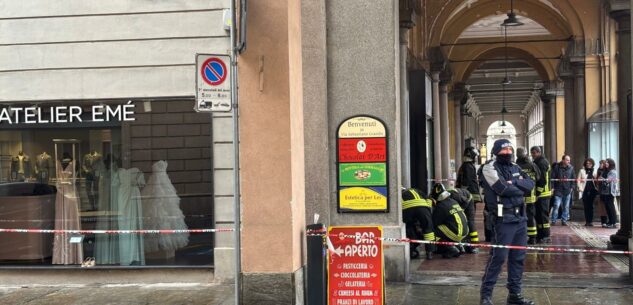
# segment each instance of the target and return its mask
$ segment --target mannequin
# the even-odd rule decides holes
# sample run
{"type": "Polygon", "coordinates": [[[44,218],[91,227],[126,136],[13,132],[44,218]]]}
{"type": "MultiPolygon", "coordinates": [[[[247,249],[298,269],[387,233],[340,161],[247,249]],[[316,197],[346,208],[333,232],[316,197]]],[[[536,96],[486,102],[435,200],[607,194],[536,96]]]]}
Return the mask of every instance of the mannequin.
{"type": "Polygon", "coordinates": [[[95,149],[90,152],[83,157],[82,170],[85,176],[86,180],[86,192],[90,206],[91,210],[97,210],[98,197],[99,191],[98,192],[100,173],[101,175],[102,156],[95,149]]]}
{"type": "Polygon", "coordinates": [[[11,181],[25,181],[30,175],[31,167],[30,160],[29,156],[23,153],[23,151],[19,151],[17,156],[12,158],[11,167],[11,181]]]}
{"type": "MultiPolygon", "coordinates": [[[[68,152],[64,152],[61,160],[57,161],[56,170],[56,181],[57,193],[55,207],[55,229],[60,230],[77,230],[81,229],[79,217],[79,200],[76,190],[75,162],[68,152]]],[[[54,236],[52,263],[65,265],[74,264],[80,264],[83,259],[83,248],[81,243],[69,243],[70,235],[66,233],[56,233],[54,236]]]]}
{"type": "Polygon", "coordinates": [[[52,160],[51,162],[51,157],[48,153],[44,151],[44,152],[36,157],[34,169],[35,171],[36,178],[39,183],[48,184],[50,176],[50,171],[52,160]]]}

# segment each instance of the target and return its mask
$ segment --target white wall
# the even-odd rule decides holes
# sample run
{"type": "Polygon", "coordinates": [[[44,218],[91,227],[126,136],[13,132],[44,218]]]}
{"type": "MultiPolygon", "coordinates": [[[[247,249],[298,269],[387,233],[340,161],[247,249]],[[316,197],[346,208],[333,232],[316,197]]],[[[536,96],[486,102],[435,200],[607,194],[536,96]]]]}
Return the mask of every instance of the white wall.
{"type": "Polygon", "coordinates": [[[228,53],[228,34],[223,25],[223,9],[229,7],[229,0],[178,0],[160,1],[138,0],[110,0],[106,1],[88,0],[32,0],[26,1],[0,0],[0,102],[29,101],[68,99],[132,98],[170,96],[193,96],[195,92],[195,53],[228,53]]]}

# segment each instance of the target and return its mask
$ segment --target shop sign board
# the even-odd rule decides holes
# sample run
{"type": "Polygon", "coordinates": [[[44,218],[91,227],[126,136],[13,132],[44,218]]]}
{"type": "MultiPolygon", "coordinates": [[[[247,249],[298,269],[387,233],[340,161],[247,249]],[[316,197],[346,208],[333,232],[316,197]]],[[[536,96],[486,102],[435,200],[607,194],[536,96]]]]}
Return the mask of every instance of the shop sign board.
{"type": "Polygon", "coordinates": [[[386,162],[386,138],[368,138],[346,139],[339,139],[339,162],[386,162]]]}
{"type": "Polygon", "coordinates": [[[231,101],[230,56],[226,55],[202,54],[196,54],[196,99],[195,110],[198,112],[225,112],[232,110],[231,101]]]}
{"type": "Polygon", "coordinates": [[[365,115],[359,115],[344,120],[337,129],[337,166],[338,212],[389,212],[388,195],[389,168],[387,160],[388,152],[387,130],[384,123],[379,119],[365,115]]]}
{"type": "Polygon", "coordinates": [[[328,233],[331,243],[331,248],[328,252],[328,305],[383,305],[385,296],[384,289],[384,263],[382,243],[382,226],[359,226],[357,227],[328,227],[328,233]]]}
{"type": "Polygon", "coordinates": [[[339,206],[341,210],[354,211],[368,211],[387,210],[387,187],[341,187],[339,190],[339,200],[340,198],[339,206]]]}

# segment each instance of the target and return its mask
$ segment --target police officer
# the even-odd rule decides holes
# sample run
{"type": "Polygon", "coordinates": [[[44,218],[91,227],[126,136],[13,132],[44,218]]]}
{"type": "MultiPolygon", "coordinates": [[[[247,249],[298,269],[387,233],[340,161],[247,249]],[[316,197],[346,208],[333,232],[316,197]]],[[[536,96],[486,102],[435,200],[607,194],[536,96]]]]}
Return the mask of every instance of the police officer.
{"type": "MultiPolygon", "coordinates": [[[[537,241],[537,228],[535,218],[535,205],[537,200],[536,193],[536,187],[529,194],[529,195],[524,198],[526,206],[527,222],[527,226],[528,244],[534,245],[537,241]]],[[[516,163],[533,181],[537,181],[540,177],[540,169],[528,158],[526,150],[522,147],[518,147],[516,151],[517,158],[516,163]]]]}
{"type": "MultiPolygon", "coordinates": [[[[423,192],[415,188],[409,188],[402,191],[402,198],[403,202],[402,206],[403,220],[406,225],[406,234],[409,239],[420,239],[430,241],[435,241],[435,236],[432,218],[432,200],[427,198],[423,192]]],[[[411,259],[419,257],[419,252],[417,251],[418,243],[410,243],[410,255],[411,259]]],[[[426,259],[432,259],[432,253],[435,247],[431,244],[425,244],[426,259]]]]}
{"type": "MultiPolygon", "coordinates": [[[[513,147],[507,139],[500,139],[494,142],[492,153],[496,158],[493,162],[485,164],[482,170],[485,201],[488,207],[493,230],[492,242],[495,244],[523,246],[527,246],[527,226],[526,222],[524,196],[530,193],[534,187],[534,181],[516,165],[512,163],[513,147]]],[[[521,285],[526,250],[499,248],[492,248],[482,281],[480,293],[482,305],[492,305],[492,292],[507,257],[508,261],[508,281],[507,285],[509,292],[506,304],[515,305],[534,305],[532,301],[524,298],[521,293],[521,285]]]]}
{"type": "Polygon", "coordinates": [[[537,243],[551,243],[550,232],[549,209],[550,199],[552,195],[550,184],[550,179],[551,169],[549,161],[543,156],[540,146],[533,146],[531,149],[531,153],[534,164],[539,168],[540,174],[535,182],[536,182],[536,192],[537,200],[535,204],[535,219],[537,227],[537,243]]]}
{"type": "MultiPolygon", "coordinates": [[[[438,241],[461,242],[468,234],[467,218],[461,206],[454,200],[450,198],[451,194],[447,191],[443,185],[438,183],[434,185],[431,195],[435,202],[435,206],[433,212],[433,222],[435,229],[435,234],[438,241]]],[[[459,257],[461,253],[455,246],[450,246],[442,245],[438,247],[438,253],[442,254],[443,258],[459,257]]]]}
{"type": "MultiPolygon", "coordinates": [[[[455,200],[462,208],[467,219],[468,223],[469,235],[462,241],[474,244],[479,243],[478,234],[475,224],[475,205],[472,196],[470,192],[464,189],[458,188],[459,189],[449,188],[448,191],[450,194],[451,199],[455,200]]],[[[479,252],[478,248],[468,246],[463,249],[459,246],[461,252],[475,254],[479,252]]]]}

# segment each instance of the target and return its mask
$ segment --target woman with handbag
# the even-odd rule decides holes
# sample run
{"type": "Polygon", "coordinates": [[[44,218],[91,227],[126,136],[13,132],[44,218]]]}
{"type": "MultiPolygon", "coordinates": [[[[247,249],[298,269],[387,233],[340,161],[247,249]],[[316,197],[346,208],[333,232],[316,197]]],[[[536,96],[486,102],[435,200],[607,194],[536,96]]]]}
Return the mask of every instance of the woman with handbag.
{"type": "Polygon", "coordinates": [[[603,224],[603,227],[608,228],[616,228],[617,217],[615,205],[615,197],[619,196],[618,177],[616,170],[615,160],[608,158],[605,163],[605,168],[601,175],[600,194],[601,199],[604,203],[607,212],[608,220],[606,224],[603,224]]]}
{"type": "Polygon", "coordinates": [[[596,172],[594,169],[595,161],[591,158],[589,158],[584,161],[583,166],[580,170],[578,174],[577,187],[578,187],[579,197],[583,201],[585,217],[585,226],[593,226],[594,201],[598,194],[598,189],[593,179],[596,177],[596,172]]]}

